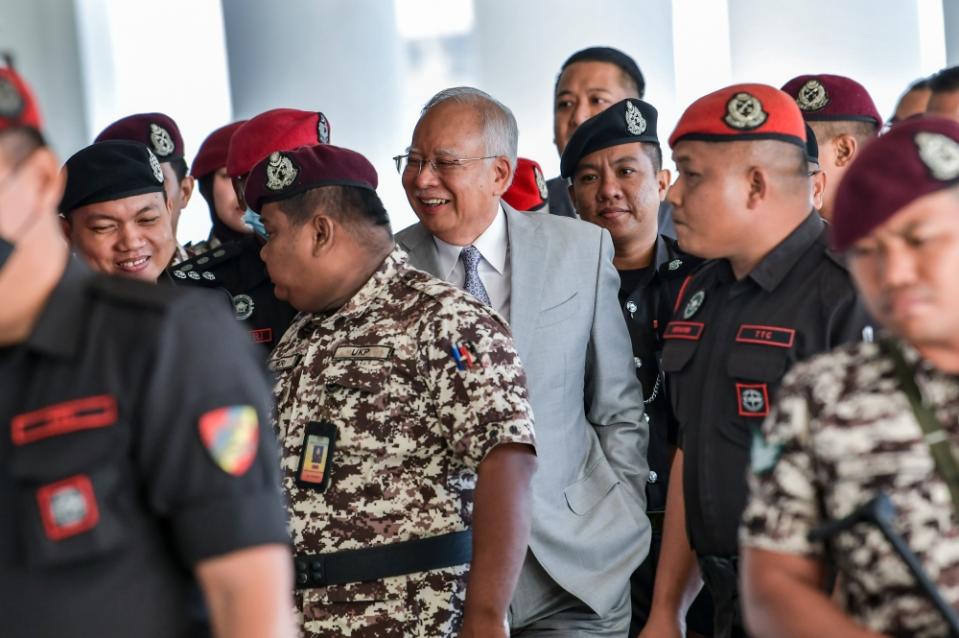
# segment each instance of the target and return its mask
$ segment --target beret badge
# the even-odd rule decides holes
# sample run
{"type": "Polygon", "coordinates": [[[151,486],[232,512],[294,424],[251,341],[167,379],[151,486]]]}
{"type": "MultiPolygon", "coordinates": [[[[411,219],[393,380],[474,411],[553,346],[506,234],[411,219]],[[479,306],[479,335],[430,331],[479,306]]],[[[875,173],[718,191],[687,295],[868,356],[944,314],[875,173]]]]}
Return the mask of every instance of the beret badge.
{"type": "Polygon", "coordinates": [[[330,143],[330,128],[328,120],[323,113],[318,113],[317,132],[317,138],[319,142],[327,144],[330,143]]]}
{"type": "Polygon", "coordinates": [[[742,130],[749,130],[757,128],[767,121],[768,115],[763,109],[760,101],[750,93],[744,92],[738,92],[727,103],[727,112],[724,118],[724,122],[733,129],[742,130]]]}
{"type": "Polygon", "coordinates": [[[821,82],[816,79],[811,79],[804,84],[799,90],[796,100],[797,104],[802,111],[816,111],[825,107],[830,101],[827,91],[821,82]]]}
{"type": "Polygon", "coordinates": [[[275,191],[279,191],[290,186],[295,180],[299,171],[290,158],[278,152],[274,152],[270,155],[266,171],[266,185],[269,190],[275,191]]]}
{"type": "Polygon", "coordinates": [[[155,123],[150,123],[150,139],[153,150],[158,156],[164,157],[170,155],[175,149],[174,143],[168,131],[155,123]]]}
{"type": "Polygon", "coordinates": [[[548,199],[548,187],[542,171],[535,164],[533,167],[535,182],[540,195],[543,200],[548,199]]]}
{"type": "Polygon", "coordinates": [[[161,167],[159,162],[155,154],[149,149],[147,149],[149,162],[154,176],[158,182],[163,183],[163,175],[161,167]]]}
{"type": "Polygon", "coordinates": [[[633,105],[629,100],[626,104],[625,119],[627,132],[633,135],[642,135],[645,131],[647,127],[647,123],[640,110],[633,105]]]}
{"type": "Polygon", "coordinates": [[[950,181],[959,177],[959,143],[947,136],[940,133],[922,131],[916,133],[914,140],[917,147],[919,156],[934,178],[941,181],[950,181]]]}

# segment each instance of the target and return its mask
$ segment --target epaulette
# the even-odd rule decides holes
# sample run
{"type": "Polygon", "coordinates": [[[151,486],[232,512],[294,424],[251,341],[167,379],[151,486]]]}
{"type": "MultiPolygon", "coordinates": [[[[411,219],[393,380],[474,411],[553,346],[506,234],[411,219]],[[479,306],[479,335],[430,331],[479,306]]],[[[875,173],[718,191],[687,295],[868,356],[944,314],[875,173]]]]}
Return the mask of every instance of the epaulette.
{"type": "Polygon", "coordinates": [[[835,263],[844,271],[848,271],[848,265],[846,259],[844,255],[836,252],[830,248],[826,248],[825,253],[828,258],[835,263]]]}
{"type": "Polygon", "coordinates": [[[174,287],[147,283],[142,281],[120,277],[96,276],[90,279],[89,290],[93,295],[132,305],[160,310],[165,310],[179,295],[174,287]]]}
{"type": "Polygon", "coordinates": [[[219,285],[213,269],[217,266],[242,253],[242,242],[236,241],[223,244],[169,268],[168,272],[175,282],[191,283],[209,286],[219,285]]]}

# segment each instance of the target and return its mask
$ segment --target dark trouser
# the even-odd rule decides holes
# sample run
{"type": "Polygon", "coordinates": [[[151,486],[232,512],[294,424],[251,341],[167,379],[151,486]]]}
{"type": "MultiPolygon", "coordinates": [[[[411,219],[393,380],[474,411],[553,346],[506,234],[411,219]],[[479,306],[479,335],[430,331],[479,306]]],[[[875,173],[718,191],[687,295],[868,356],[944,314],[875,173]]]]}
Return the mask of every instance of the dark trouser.
{"type": "MultiPolygon", "coordinates": [[[[661,523],[662,513],[648,513],[653,526],[653,530],[649,555],[632,575],[630,580],[632,612],[630,636],[635,637],[647,622],[651,608],[657,567],[662,540],[662,527],[661,523]],[[656,525],[658,517],[660,525],[656,525]]],[[[704,588],[697,597],[686,615],[687,630],[708,637],[712,636],[713,622],[713,610],[708,591],[704,588]]]]}
{"type": "Polygon", "coordinates": [[[714,638],[747,638],[742,617],[738,587],[738,562],[737,557],[697,556],[705,585],[710,593],[714,608],[714,638]]]}

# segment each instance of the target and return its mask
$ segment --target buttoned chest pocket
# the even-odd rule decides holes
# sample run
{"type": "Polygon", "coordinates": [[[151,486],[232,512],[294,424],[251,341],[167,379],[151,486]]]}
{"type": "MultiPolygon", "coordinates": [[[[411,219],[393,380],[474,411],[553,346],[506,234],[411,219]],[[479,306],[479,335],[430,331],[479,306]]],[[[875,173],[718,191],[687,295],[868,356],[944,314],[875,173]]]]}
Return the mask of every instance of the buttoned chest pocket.
{"type": "Polygon", "coordinates": [[[729,355],[727,370],[730,378],[729,387],[723,390],[732,394],[735,407],[733,418],[720,420],[720,433],[742,447],[748,447],[751,442],[753,430],[758,429],[771,410],[775,392],[791,363],[790,350],[759,345],[735,345],[729,355]]]}
{"type": "Polygon", "coordinates": [[[290,400],[294,393],[294,386],[297,382],[299,367],[302,357],[298,353],[284,356],[276,356],[271,359],[268,366],[273,376],[274,383],[273,388],[274,407],[273,424],[279,439],[283,439],[288,427],[290,400]]]}
{"type": "Polygon", "coordinates": [[[324,372],[325,390],[323,411],[339,429],[339,447],[344,450],[363,450],[383,454],[394,445],[398,427],[396,398],[391,386],[394,382],[391,362],[386,360],[364,361],[354,360],[346,363],[337,363],[324,372]]]}
{"type": "Polygon", "coordinates": [[[16,519],[26,562],[37,567],[56,566],[86,561],[111,553],[124,545],[129,535],[120,513],[136,508],[132,479],[124,471],[126,460],[127,430],[122,426],[114,397],[103,395],[86,397],[42,407],[14,417],[10,425],[13,444],[8,471],[14,482],[16,519]]]}

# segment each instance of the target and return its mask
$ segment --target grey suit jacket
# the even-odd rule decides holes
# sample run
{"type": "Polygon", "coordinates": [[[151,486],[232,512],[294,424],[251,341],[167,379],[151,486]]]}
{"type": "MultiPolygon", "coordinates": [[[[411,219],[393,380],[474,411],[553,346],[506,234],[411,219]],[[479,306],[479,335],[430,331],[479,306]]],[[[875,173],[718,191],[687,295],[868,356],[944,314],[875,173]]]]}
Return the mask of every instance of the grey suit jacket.
{"type": "MultiPolygon", "coordinates": [[[[630,575],[647,555],[651,532],[645,513],[646,451],[648,432],[627,329],[618,302],[619,275],[612,264],[613,246],[607,231],[589,223],[548,214],[517,212],[504,203],[507,219],[511,276],[510,322],[516,347],[526,370],[535,421],[539,466],[533,481],[533,519],[530,549],[551,578],[602,616],[612,609],[627,586],[630,575]]],[[[409,253],[412,265],[440,277],[433,236],[419,223],[398,233],[397,242],[409,253]]]]}

